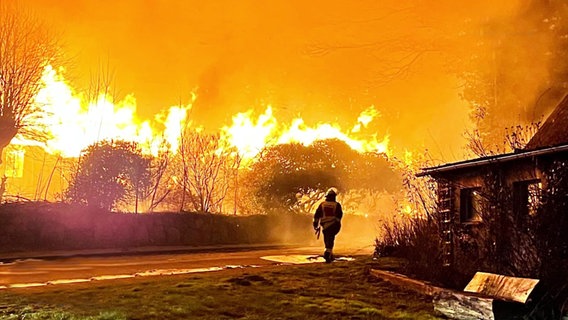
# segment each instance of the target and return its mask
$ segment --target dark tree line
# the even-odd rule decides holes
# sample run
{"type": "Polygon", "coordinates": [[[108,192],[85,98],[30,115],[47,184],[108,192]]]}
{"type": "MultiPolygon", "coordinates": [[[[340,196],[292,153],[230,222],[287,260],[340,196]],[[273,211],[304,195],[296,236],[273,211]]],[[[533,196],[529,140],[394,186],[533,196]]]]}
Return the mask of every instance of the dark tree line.
{"type": "Polygon", "coordinates": [[[80,158],[76,171],[71,178],[66,198],[70,201],[100,208],[109,211],[115,208],[119,202],[127,201],[134,204],[134,211],[138,212],[138,202],[148,196],[150,184],[150,158],[143,156],[137,144],[123,141],[104,141],[88,147],[80,158]]]}
{"type": "Polygon", "coordinates": [[[322,140],[314,142],[311,146],[304,146],[298,143],[277,145],[266,149],[252,166],[246,176],[252,194],[258,201],[266,212],[271,212],[286,209],[291,209],[298,212],[312,212],[316,203],[321,200],[326,190],[331,187],[336,187],[342,192],[364,189],[364,190],[396,192],[401,188],[400,177],[391,166],[384,155],[372,153],[359,153],[340,140],[322,140]]]}
{"type": "Polygon", "coordinates": [[[218,135],[189,131],[184,134],[178,153],[165,152],[156,157],[143,155],[137,144],[120,141],[106,141],[97,143],[87,148],[79,160],[76,170],[71,178],[66,200],[101,208],[107,210],[130,207],[136,212],[168,208],[173,211],[216,212],[235,213],[238,207],[240,212],[251,213],[292,211],[301,213],[312,212],[316,203],[321,200],[326,190],[331,187],[337,187],[342,193],[357,190],[368,190],[370,195],[374,192],[397,192],[401,189],[400,176],[383,154],[359,153],[340,140],[322,140],[308,146],[297,144],[285,144],[268,147],[250,164],[242,166],[242,159],[236,150],[224,144],[218,135]],[[233,201],[227,201],[227,196],[234,197],[233,201]]]}

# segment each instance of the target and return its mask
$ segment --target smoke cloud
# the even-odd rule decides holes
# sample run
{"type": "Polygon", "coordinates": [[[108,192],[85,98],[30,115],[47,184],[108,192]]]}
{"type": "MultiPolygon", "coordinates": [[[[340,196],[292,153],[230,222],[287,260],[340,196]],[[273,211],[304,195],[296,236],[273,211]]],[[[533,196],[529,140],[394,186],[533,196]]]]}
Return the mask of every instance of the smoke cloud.
{"type": "Polygon", "coordinates": [[[55,2],[48,0],[26,0],[28,4],[63,32],[65,49],[74,62],[68,72],[79,86],[87,86],[92,72],[106,58],[114,71],[117,89],[124,94],[134,93],[142,117],[151,117],[162,109],[188,99],[192,90],[196,89],[198,96],[191,114],[195,122],[214,129],[230,123],[232,115],[252,108],[259,112],[271,103],[275,116],[283,122],[299,115],[309,124],[321,122],[355,123],[360,112],[374,104],[382,116],[371,124],[378,135],[389,134],[392,147],[397,151],[427,149],[439,161],[454,161],[464,158],[464,131],[478,126],[489,132],[520,121],[529,121],[550,111],[552,103],[560,93],[550,70],[559,49],[554,39],[559,39],[560,8],[518,1],[451,1],[447,0],[330,2],[326,1],[188,1],[182,0],[141,2],[134,0],[116,1],[64,0],[55,2]],[[485,120],[476,119],[474,112],[484,107],[485,120]],[[551,85],[556,89],[549,95],[543,94],[551,85]]]}

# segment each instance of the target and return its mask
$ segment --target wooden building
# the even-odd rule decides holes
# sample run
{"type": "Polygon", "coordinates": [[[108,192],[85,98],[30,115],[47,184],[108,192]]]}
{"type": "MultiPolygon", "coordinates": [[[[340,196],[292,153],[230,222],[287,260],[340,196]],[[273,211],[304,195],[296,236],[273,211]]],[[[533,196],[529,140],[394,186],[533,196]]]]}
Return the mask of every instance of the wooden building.
{"type": "Polygon", "coordinates": [[[536,250],[534,232],[522,221],[528,221],[530,217],[537,215],[542,205],[542,190],[554,190],[549,184],[551,179],[557,179],[557,174],[565,174],[568,170],[557,170],[564,168],[568,162],[568,97],[565,97],[530,141],[525,148],[511,153],[485,157],[426,168],[417,175],[433,177],[437,186],[437,214],[441,236],[443,261],[444,265],[464,270],[465,274],[474,272],[482,266],[490,264],[492,260],[500,259],[501,270],[494,271],[521,276],[533,276],[540,263],[536,250]]]}

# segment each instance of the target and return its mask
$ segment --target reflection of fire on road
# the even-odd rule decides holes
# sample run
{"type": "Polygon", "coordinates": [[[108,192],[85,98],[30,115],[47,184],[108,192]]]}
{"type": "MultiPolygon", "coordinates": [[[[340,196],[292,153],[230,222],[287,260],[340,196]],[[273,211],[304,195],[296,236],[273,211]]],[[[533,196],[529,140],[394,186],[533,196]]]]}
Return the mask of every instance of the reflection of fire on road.
{"type": "MultiPolygon", "coordinates": [[[[280,256],[265,256],[260,259],[277,262],[283,263],[296,264],[306,264],[320,262],[326,262],[322,256],[304,255],[282,255],[280,256]]],[[[356,259],[349,257],[337,257],[334,261],[352,261],[356,259]]]]}
{"type": "MultiPolygon", "coordinates": [[[[80,283],[105,280],[113,280],[139,277],[158,276],[178,275],[195,273],[219,271],[238,268],[256,268],[261,267],[256,265],[227,265],[222,267],[193,268],[191,269],[158,269],[148,270],[131,274],[101,275],[88,278],[68,279],[57,279],[44,282],[22,283],[17,283],[5,285],[0,285],[0,289],[21,288],[38,287],[52,285],[80,283]]],[[[311,263],[324,262],[323,257],[311,255],[282,255],[280,256],[265,256],[260,259],[272,261],[284,264],[307,264],[311,263]]],[[[354,261],[355,259],[351,257],[338,257],[334,261],[354,261]]]]}
{"type": "Polygon", "coordinates": [[[106,280],[110,280],[130,278],[138,277],[157,276],[177,275],[195,273],[217,271],[228,269],[233,269],[239,267],[257,267],[255,266],[226,266],[224,267],[194,268],[192,269],[161,269],[149,270],[132,274],[105,275],[95,276],[89,278],[71,279],[60,279],[43,282],[27,283],[20,283],[5,285],[0,285],[0,289],[37,287],[61,284],[67,284],[106,280]]]}

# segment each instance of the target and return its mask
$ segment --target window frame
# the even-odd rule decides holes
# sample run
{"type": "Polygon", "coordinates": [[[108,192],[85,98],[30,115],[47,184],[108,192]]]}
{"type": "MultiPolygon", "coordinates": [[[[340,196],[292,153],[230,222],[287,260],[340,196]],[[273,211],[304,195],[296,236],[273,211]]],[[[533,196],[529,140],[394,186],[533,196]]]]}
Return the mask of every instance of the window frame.
{"type": "Polygon", "coordinates": [[[481,213],[483,209],[483,199],[481,195],[481,187],[476,186],[474,187],[466,187],[460,189],[459,206],[459,211],[460,223],[465,224],[473,224],[482,222],[481,213]]]}
{"type": "Polygon", "coordinates": [[[5,151],[4,171],[4,175],[9,178],[23,178],[24,174],[25,156],[25,150],[17,148],[19,149],[13,149],[5,151]]]}
{"type": "Polygon", "coordinates": [[[515,215],[519,216],[534,216],[537,214],[538,210],[542,203],[542,183],[541,179],[530,179],[528,180],[521,180],[513,182],[513,193],[512,197],[513,203],[513,211],[515,215]],[[536,192],[531,193],[531,186],[536,186],[536,192]]]}

